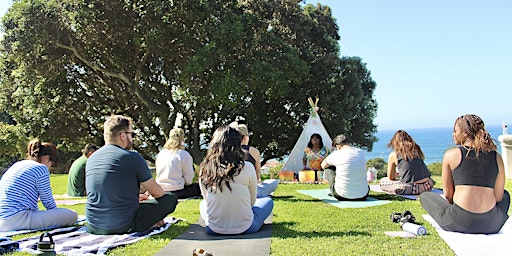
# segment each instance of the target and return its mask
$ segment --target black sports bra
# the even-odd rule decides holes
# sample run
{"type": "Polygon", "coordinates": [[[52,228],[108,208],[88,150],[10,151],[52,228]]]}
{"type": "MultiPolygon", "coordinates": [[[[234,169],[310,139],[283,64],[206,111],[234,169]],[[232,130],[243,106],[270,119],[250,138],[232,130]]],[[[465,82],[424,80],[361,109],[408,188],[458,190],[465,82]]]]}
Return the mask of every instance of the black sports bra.
{"type": "Polygon", "coordinates": [[[488,153],[481,151],[479,153],[478,158],[476,158],[475,149],[471,148],[468,149],[459,145],[462,155],[462,160],[458,167],[452,171],[452,177],[455,186],[460,185],[470,185],[484,187],[494,188],[497,176],[499,171],[496,159],[496,150],[488,153]]]}

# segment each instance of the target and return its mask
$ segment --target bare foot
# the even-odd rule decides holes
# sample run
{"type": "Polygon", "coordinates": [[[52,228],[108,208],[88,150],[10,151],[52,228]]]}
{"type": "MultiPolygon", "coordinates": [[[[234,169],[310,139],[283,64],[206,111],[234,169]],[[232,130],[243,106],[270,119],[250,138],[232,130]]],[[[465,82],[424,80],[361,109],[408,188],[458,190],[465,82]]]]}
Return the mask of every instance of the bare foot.
{"type": "Polygon", "coordinates": [[[160,221],[155,224],[154,224],[152,228],[157,228],[161,227],[165,225],[165,221],[163,220],[160,221]]]}

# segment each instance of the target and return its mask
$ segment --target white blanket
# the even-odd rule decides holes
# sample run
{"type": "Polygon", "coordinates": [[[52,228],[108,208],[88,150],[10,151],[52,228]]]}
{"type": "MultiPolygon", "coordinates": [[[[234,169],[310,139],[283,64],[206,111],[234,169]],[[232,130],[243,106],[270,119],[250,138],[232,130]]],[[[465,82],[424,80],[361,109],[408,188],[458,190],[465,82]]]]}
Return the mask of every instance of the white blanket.
{"type": "Polygon", "coordinates": [[[509,218],[502,228],[499,233],[490,235],[480,234],[466,234],[448,231],[443,230],[430,215],[421,215],[425,220],[431,223],[438,233],[440,237],[444,240],[455,253],[456,255],[463,256],[473,256],[471,255],[479,256],[486,255],[484,256],[497,255],[512,255],[512,220],[509,218]]]}

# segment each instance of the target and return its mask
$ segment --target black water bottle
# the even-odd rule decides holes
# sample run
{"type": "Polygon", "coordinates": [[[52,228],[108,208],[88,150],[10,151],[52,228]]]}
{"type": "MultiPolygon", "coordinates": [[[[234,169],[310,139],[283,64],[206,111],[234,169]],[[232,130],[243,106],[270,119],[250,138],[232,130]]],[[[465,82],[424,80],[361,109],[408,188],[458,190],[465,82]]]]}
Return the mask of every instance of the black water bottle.
{"type": "Polygon", "coordinates": [[[55,249],[55,245],[52,237],[48,232],[44,232],[46,233],[41,234],[39,242],[37,244],[37,255],[51,256],[55,256],[56,254],[55,249]],[[43,240],[46,234],[47,238],[48,236],[49,241],[47,241],[43,240]]]}

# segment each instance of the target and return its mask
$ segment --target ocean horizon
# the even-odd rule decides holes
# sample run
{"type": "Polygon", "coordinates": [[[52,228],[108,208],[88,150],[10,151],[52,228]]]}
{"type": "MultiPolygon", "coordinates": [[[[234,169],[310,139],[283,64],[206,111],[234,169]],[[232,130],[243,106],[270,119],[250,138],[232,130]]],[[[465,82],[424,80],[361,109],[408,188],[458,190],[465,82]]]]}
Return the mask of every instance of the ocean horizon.
{"type": "MultiPolygon", "coordinates": [[[[402,129],[404,130],[411,135],[411,136],[421,148],[425,156],[425,162],[428,164],[436,162],[441,162],[445,151],[456,146],[453,142],[452,135],[453,127],[444,127],[440,128],[428,128],[406,129],[402,129]]],[[[395,130],[391,129],[387,129],[376,132],[375,136],[379,139],[374,143],[372,151],[365,151],[367,160],[375,158],[383,158],[387,163],[387,158],[391,150],[386,147],[393,135],[398,129],[395,130]]],[[[499,152],[501,153],[501,147],[498,140],[498,136],[502,134],[502,128],[499,124],[498,126],[487,126],[486,129],[494,140],[499,152]]]]}

